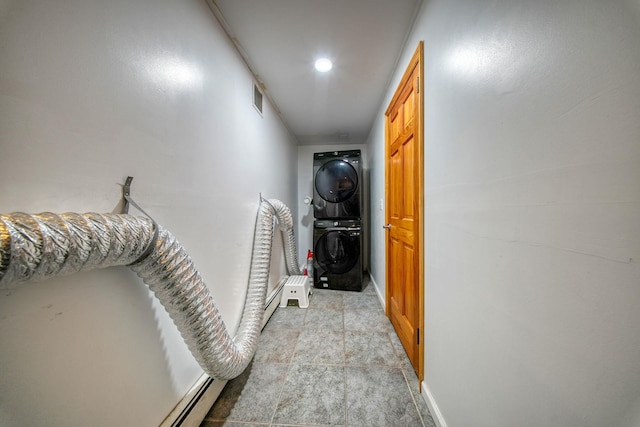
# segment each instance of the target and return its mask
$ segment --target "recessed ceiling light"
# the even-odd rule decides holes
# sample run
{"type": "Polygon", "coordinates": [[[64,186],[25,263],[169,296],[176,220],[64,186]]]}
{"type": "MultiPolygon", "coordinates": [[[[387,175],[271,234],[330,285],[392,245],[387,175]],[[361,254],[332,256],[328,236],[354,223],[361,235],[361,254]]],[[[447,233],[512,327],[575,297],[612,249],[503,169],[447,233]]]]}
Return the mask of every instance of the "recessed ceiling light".
{"type": "Polygon", "coordinates": [[[322,72],[327,72],[331,70],[333,65],[331,60],[327,58],[320,58],[315,61],[315,67],[317,71],[322,72]]]}

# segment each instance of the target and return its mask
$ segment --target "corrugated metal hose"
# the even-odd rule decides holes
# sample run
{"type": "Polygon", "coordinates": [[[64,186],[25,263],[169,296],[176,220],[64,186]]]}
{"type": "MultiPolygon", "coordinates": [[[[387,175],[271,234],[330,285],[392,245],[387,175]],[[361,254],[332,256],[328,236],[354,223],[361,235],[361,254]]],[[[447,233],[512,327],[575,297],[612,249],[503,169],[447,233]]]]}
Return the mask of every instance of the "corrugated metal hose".
{"type": "Polygon", "coordinates": [[[233,379],[243,372],[255,354],[263,320],[274,230],[276,219],[282,232],[286,266],[289,274],[299,274],[292,216],[287,206],[279,200],[264,200],[260,203],[254,238],[248,289],[240,324],[235,337],[231,337],[207,287],[188,254],[173,235],[150,219],[126,214],[68,213],[60,214],[44,213],[32,215],[21,213],[0,215],[0,288],[16,287],[21,282],[40,280],[55,276],[104,267],[126,265],[136,272],[155,294],[175,323],[192,354],[207,374],[218,379],[233,379]]]}

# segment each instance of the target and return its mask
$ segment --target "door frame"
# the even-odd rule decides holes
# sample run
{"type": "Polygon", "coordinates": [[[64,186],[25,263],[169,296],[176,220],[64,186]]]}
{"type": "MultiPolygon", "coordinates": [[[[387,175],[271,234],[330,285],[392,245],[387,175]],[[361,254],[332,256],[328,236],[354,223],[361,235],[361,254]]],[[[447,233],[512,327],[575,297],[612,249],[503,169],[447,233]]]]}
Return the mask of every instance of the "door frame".
{"type": "MultiPolygon", "coordinates": [[[[417,177],[414,196],[417,206],[417,259],[418,276],[417,297],[419,303],[418,316],[419,333],[418,354],[418,369],[416,373],[421,387],[424,376],[424,271],[424,77],[424,42],[420,41],[396,89],[385,114],[385,224],[390,224],[390,204],[388,195],[390,190],[388,161],[391,141],[388,115],[395,105],[402,89],[406,84],[412,72],[417,66],[418,79],[416,83],[417,101],[415,118],[417,122],[417,130],[416,134],[418,151],[417,177]]],[[[390,273],[388,264],[389,234],[385,233],[385,306],[386,315],[390,316],[389,309],[390,305],[389,282],[390,273]]]]}

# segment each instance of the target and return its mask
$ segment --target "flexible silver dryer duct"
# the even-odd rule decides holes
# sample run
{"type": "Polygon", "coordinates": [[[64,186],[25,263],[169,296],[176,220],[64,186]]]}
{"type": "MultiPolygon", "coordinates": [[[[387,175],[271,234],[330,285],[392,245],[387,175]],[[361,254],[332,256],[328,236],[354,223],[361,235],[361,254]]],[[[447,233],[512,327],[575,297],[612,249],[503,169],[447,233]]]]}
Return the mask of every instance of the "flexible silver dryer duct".
{"type": "Polygon", "coordinates": [[[297,265],[296,245],[290,209],[279,200],[261,201],[256,226],[248,289],[240,325],[234,339],[227,331],[215,302],[188,254],[171,233],[148,218],[123,214],[67,213],[60,215],[49,213],[30,215],[22,213],[0,215],[0,288],[7,288],[26,281],[39,280],[58,275],[117,265],[127,265],[139,275],[155,294],[172,318],[193,355],[207,374],[218,379],[232,379],[242,373],[253,357],[262,325],[269,274],[274,225],[276,218],[282,233],[288,274],[301,274],[297,265]]]}

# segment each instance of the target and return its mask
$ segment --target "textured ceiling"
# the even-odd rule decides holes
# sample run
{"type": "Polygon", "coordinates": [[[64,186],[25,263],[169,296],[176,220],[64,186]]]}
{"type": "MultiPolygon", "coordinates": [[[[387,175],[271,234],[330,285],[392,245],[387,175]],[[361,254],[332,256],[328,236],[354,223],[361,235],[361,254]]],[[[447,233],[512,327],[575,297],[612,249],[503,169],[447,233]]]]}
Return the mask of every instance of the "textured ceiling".
{"type": "Polygon", "coordinates": [[[372,125],[416,12],[423,0],[209,0],[212,9],[238,47],[241,53],[274,104],[280,110],[283,120],[301,144],[326,143],[363,143],[372,125]],[[313,66],[315,58],[326,55],[335,63],[330,73],[322,74],[316,72],[313,66]]]}

